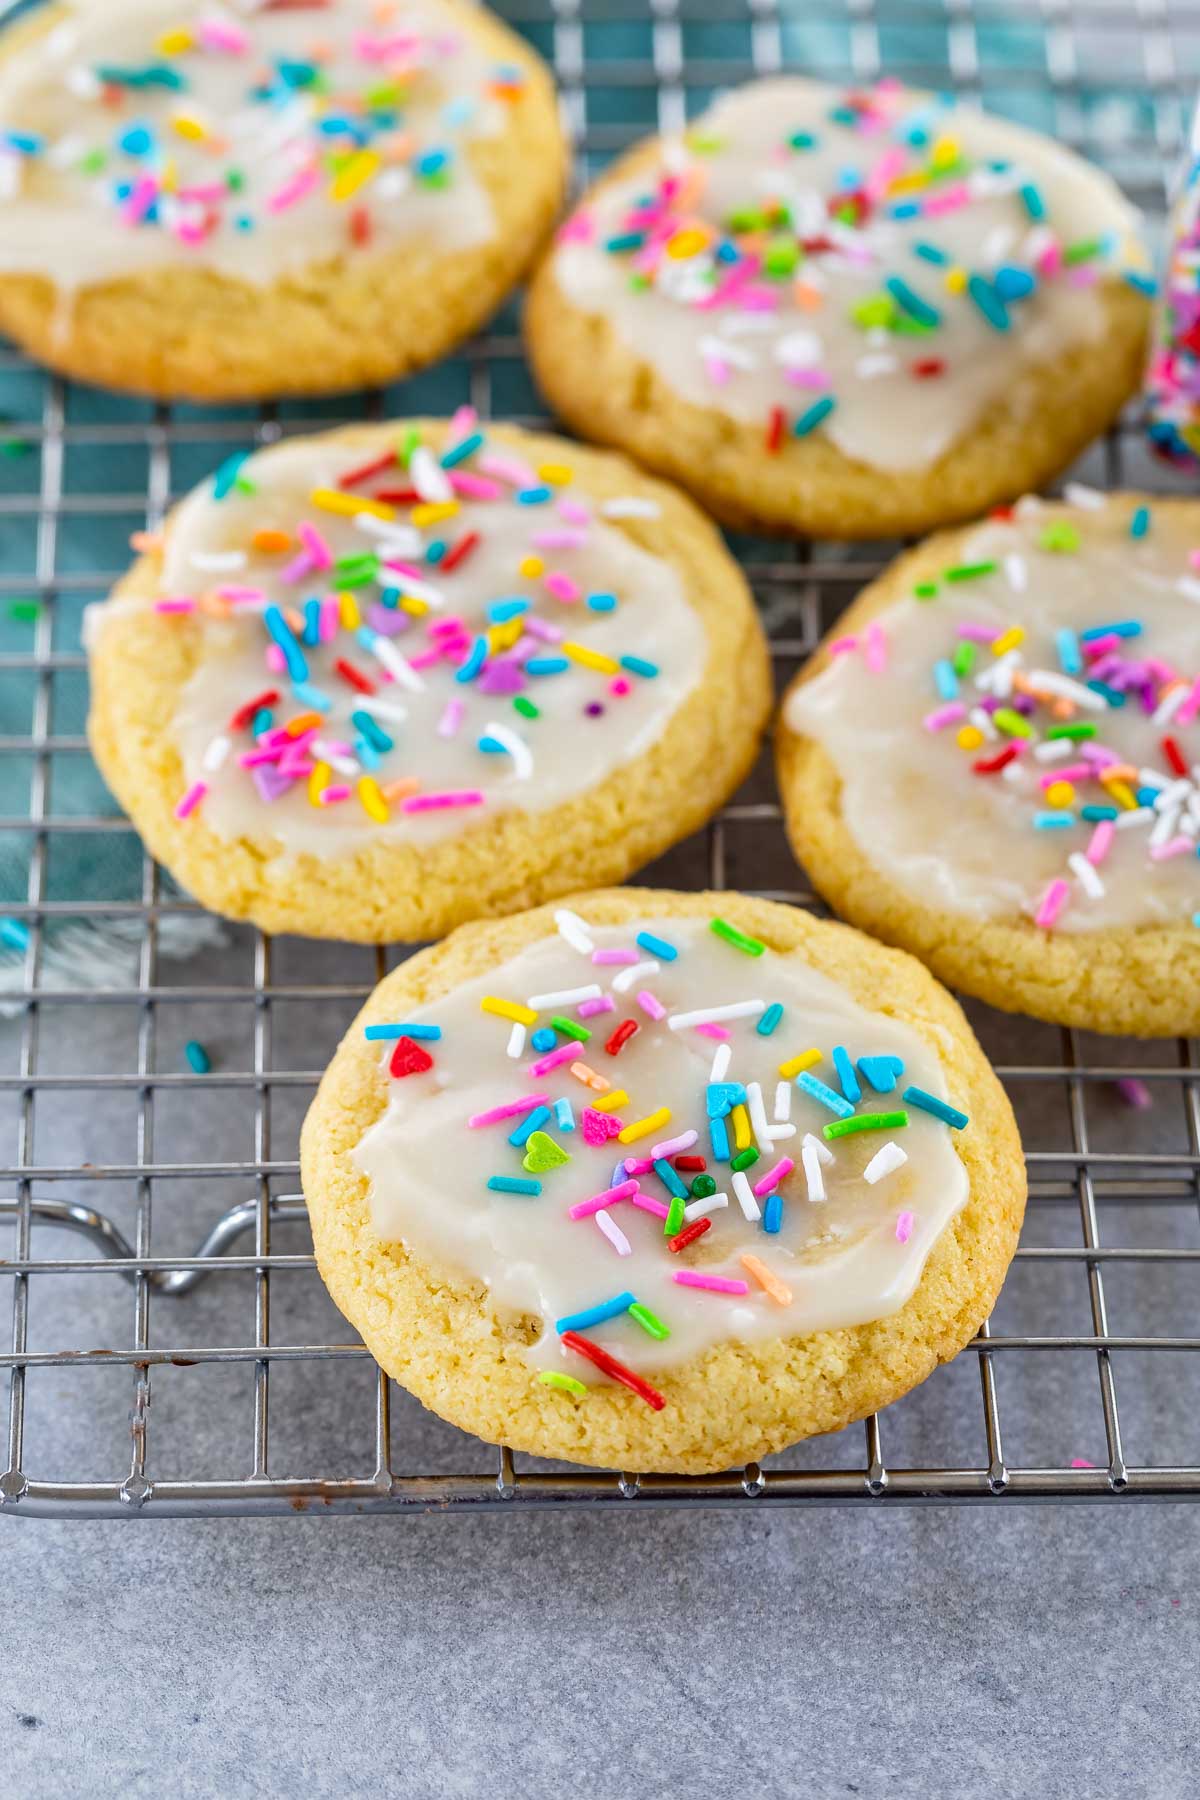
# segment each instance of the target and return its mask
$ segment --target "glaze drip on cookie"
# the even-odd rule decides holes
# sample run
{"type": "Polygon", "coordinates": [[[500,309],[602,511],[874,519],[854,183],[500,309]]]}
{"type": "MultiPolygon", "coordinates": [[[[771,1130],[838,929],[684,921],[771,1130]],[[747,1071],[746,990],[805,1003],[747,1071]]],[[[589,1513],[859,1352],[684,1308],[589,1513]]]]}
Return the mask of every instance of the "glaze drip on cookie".
{"type": "Polygon", "coordinates": [[[552,1384],[613,1374],[654,1406],[662,1399],[638,1372],[671,1369],[721,1344],[784,1338],[881,1319],[897,1311],[913,1292],[934,1242],[967,1198],[968,1180],[952,1140],[969,1123],[948,1092],[938,1055],[909,1027],[864,1006],[796,955],[781,955],[723,921],[663,916],[617,928],[559,911],[559,932],[431,1003],[366,1031],[382,1047],[389,1103],[352,1155],[367,1179],[374,1231],[454,1278],[485,1282],[493,1303],[541,1322],[527,1357],[552,1384]]]}
{"type": "Polygon", "coordinates": [[[1099,284],[1121,276],[1147,288],[1133,212],[1107,177],[1046,139],[978,112],[888,83],[847,95],[803,79],[778,79],[737,89],[694,123],[681,142],[664,142],[656,165],[602,188],[564,225],[552,264],[556,284],[572,306],[605,317],[623,341],[684,400],[760,427],[767,450],[816,434],[848,457],[881,470],[921,469],[936,461],[1011,389],[1016,374],[1102,337],[1105,317],[1099,284]]]}
{"type": "Polygon", "coordinates": [[[465,413],[435,449],[399,424],[391,441],[306,440],[231,461],[175,513],[166,536],[158,599],[118,596],[94,612],[91,639],[129,608],[155,609],[173,629],[199,634],[193,673],[182,691],[171,730],[184,768],[177,816],[197,818],[222,837],[277,842],[281,854],[341,855],[377,839],[422,843],[460,833],[506,809],[535,814],[577,798],[650,748],[704,674],[706,634],[673,566],[635,543],[617,521],[636,514],[652,537],[658,507],[644,496],[593,502],[566,462],[531,466],[507,445],[490,443],[465,413]]]}
{"type": "Polygon", "coordinates": [[[215,0],[71,0],[60,23],[0,63],[0,271],[48,276],[62,292],[172,263],[207,268],[263,285],[291,271],[417,239],[451,250],[485,241],[495,229],[490,202],[469,161],[471,141],[503,130],[506,108],[521,91],[522,72],[490,62],[462,28],[461,17],[435,0],[270,0],[245,8],[215,0]]]}
{"type": "Polygon", "coordinates": [[[1031,918],[1048,930],[1071,932],[1200,921],[1200,783],[1200,560],[1193,515],[1119,495],[1107,499],[1080,489],[1072,506],[1025,501],[970,534],[955,565],[935,572],[858,631],[833,641],[831,665],[793,691],[784,711],[788,728],[820,745],[836,766],[844,823],[880,874],[923,903],[983,921],[1031,918]]]}

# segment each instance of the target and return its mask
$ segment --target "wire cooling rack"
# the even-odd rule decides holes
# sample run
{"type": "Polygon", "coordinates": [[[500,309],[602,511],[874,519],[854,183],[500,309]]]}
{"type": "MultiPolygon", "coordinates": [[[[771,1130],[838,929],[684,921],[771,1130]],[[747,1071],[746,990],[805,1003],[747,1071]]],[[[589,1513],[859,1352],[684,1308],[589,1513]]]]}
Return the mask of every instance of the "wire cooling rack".
{"type": "MultiPolygon", "coordinates": [[[[995,1315],[974,1346],[882,1418],[719,1478],[629,1477],[534,1462],[458,1434],[390,1386],[329,1304],[314,1271],[297,1176],[297,1128],[326,1058],[370,987],[403,953],[309,944],[211,924],[144,855],[92,770],[82,732],[86,701],[80,613],[124,568],[130,530],[157,524],[170,501],[233,450],[318,424],[473,402],[483,414],[541,423],[510,311],[448,366],[396,389],[327,405],[248,409],[161,408],[67,386],[0,348],[0,911],[29,929],[27,949],[10,953],[11,1017],[0,1033],[0,1307],[11,1301],[6,1444],[0,1443],[0,1506],[18,1516],[377,1511],[542,1504],[894,1502],[1200,1496],[1200,1342],[1195,1323],[1200,1257],[1200,1065],[1195,1044],[1109,1041],[969,1009],[1018,1109],[1030,1163],[1031,1201],[1024,1241],[995,1315]],[[196,1075],[182,1054],[189,1039],[207,1044],[213,1068],[196,1075]]],[[[723,85],[789,67],[850,83],[887,71],[915,84],[951,89],[1041,128],[1109,166],[1152,220],[1159,220],[1200,66],[1200,11],[1190,4],[939,0],[795,0],[511,0],[501,9],[554,63],[583,179],[645,130],[677,128],[723,85]]],[[[835,615],[897,547],[740,543],[784,683],[835,615]]],[[[648,873],[664,885],[738,885],[800,905],[814,904],[786,849],[766,761],[731,807],[648,873]]],[[[1076,472],[1099,485],[1164,485],[1130,418],[1076,472]]]]}

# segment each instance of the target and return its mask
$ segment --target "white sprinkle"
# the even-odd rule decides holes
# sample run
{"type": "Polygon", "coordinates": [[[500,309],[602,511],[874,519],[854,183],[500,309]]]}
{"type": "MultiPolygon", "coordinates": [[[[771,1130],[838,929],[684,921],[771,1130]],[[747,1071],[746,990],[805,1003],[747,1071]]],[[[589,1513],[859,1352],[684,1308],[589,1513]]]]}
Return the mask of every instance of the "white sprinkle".
{"type": "Polygon", "coordinates": [[[1069,739],[1051,739],[1034,746],[1033,753],[1035,759],[1042,764],[1063,760],[1076,753],[1076,745],[1069,739]]]}
{"type": "Polygon", "coordinates": [[[394,678],[397,683],[412,692],[424,691],[425,683],[419,674],[389,640],[378,634],[371,640],[370,650],[394,678]]]}
{"type": "Polygon", "coordinates": [[[423,581],[417,580],[398,571],[394,584],[408,597],[422,601],[436,611],[445,607],[445,597],[439,589],[423,581]]]}
{"type": "Polygon", "coordinates": [[[699,355],[720,360],[744,371],[752,371],[758,367],[758,359],[751,351],[740,345],[712,335],[707,335],[699,339],[697,346],[699,355]]]}
{"type": "Polygon", "coordinates": [[[781,1123],[773,1125],[768,1125],[764,1134],[767,1142],[772,1143],[791,1138],[796,1134],[797,1128],[793,1123],[781,1123]]]}
{"type": "Polygon", "coordinates": [[[1179,592],[1188,600],[1194,602],[1200,602],[1200,580],[1190,576],[1182,576],[1177,581],[1176,585],[1179,592]]]}
{"type": "Polygon", "coordinates": [[[523,1054],[526,1040],[526,1028],[524,1024],[518,1021],[514,1023],[508,1039],[506,1053],[509,1058],[516,1060],[523,1054]]]}
{"type": "Polygon", "coordinates": [[[378,540],[386,553],[407,559],[422,554],[423,546],[421,534],[412,528],[388,521],[366,511],[352,515],[353,526],[358,530],[378,540]]]}
{"type": "Polygon", "coordinates": [[[374,696],[362,696],[358,701],[359,708],[373,717],[378,717],[399,723],[406,721],[408,716],[407,709],[399,704],[382,700],[374,696]]]}
{"type": "Polygon", "coordinates": [[[312,749],[316,756],[327,763],[338,772],[345,775],[357,775],[360,771],[360,765],[357,759],[345,755],[342,751],[336,750],[320,739],[313,739],[312,749]]]}
{"type": "Polygon", "coordinates": [[[465,703],[460,699],[452,697],[446,703],[435,729],[438,736],[444,739],[450,739],[459,731],[465,716],[465,703]]]}
{"type": "Polygon", "coordinates": [[[1155,818],[1154,810],[1149,807],[1139,807],[1120,813],[1114,822],[1115,830],[1128,830],[1151,824],[1155,818]]]}
{"type": "Polygon", "coordinates": [[[533,758],[528,746],[524,742],[514,731],[496,722],[489,722],[484,725],[484,734],[492,738],[503,746],[513,760],[515,779],[527,780],[533,772],[533,758]]]}
{"type": "Polygon", "coordinates": [[[1171,689],[1160,703],[1152,718],[1152,723],[1156,726],[1162,726],[1170,722],[1189,693],[1188,685],[1181,681],[1178,685],[1171,689]]]}
{"type": "Polygon", "coordinates": [[[894,355],[883,352],[878,352],[863,356],[856,361],[854,369],[855,375],[861,379],[868,380],[893,374],[899,366],[899,361],[894,355]]]}
{"type": "Polygon", "coordinates": [[[227,735],[218,735],[212,739],[206,748],[202,760],[202,768],[207,773],[214,773],[222,767],[228,756],[232,747],[232,740],[227,735]]]}
{"type": "Polygon", "coordinates": [[[1084,484],[1069,481],[1064,487],[1064,498],[1069,505],[1086,510],[1096,511],[1103,510],[1106,504],[1106,496],[1101,492],[1084,484]]]}
{"type": "Polygon", "coordinates": [[[454,490],[449,477],[426,446],[419,446],[412,452],[408,466],[408,473],[414,487],[424,502],[439,503],[451,500],[454,496],[454,490]]]}
{"type": "MultiPolygon", "coordinates": [[[[1158,794],[1167,790],[1172,784],[1157,771],[1148,768],[1138,770],[1139,786],[1149,786],[1155,789],[1158,794]]],[[[1190,789],[1190,782],[1184,784],[1186,789],[1190,789]]]]}
{"type": "Polygon", "coordinates": [[[1180,806],[1192,794],[1192,784],[1189,778],[1183,777],[1168,783],[1159,781],[1160,790],[1153,803],[1154,809],[1159,812],[1169,808],[1180,806]]]}
{"type": "Polygon", "coordinates": [[[765,1154],[771,1141],[769,1125],[766,1115],[761,1086],[759,1082],[746,1083],[747,1109],[752,1129],[760,1148],[765,1154]]]}
{"type": "Polygon", "coordinates": [[[823,1140],[811,1133],[806,1133],[803,1142],[805,1147],[813,1148],[821,1164],[828,1166],[834,1162],[834,1154],[823,1140]]]}
{"type": "Polygon", "coordinates": [[[597,1225],[615,1249],[618,1255],[627,1256],[631,1254],[630,1242],[618,1225],[611,1219],[608,1209],[601,1209],[594,1216],[597,1225]]]}
{"type": "Polygon", "coordinates": [[[617,992],[625,992],[644,979],[661,972],[661,963],[651,959],[621,968],[611,981],[611,988],[617,992]]]}
{"type": "Polygon", "coordinates": [[[1024,558],[1014,553],[1010,553],[1003,558],[1003,566],[1010,588],[1015,592],[1024,592],[1028,586],[1027,566],[1024,558]]]}
{"type": "Polygon", "coordinates": [[[719,1043],[714,1055],[709,1078],[710,1083],[718,1083],[724,1080],[732,1058],[732,1046],[727,1042],[719,1043]]]}
{"type": "Polygon", "coordinates": [[[777,1083],[774,1106],[774,1117],[777,1122],[785,1122],[790,1119],[793,1084],[789,1081],[782,1080],[777,1083]]]}
{"type": "Polygon", "coordinates": [[[766,1010],[767,1004],[764,1000],[755,999],[716,1007],[701,1008],[690,1012],[671,1015],[667,1022],[671,1030],[679,1030],[705,1023],[758,1016],[766,1010]]]}
{"type": "Polygon", "coordinates": [[[774,350],[775,359],[785,366],[805,369],[819,366],[823,359],[823,347],[820,339],[813,333],[805,331],[791,331],[778,340],[774,350]]]}
{"type": "Polygon", "coordinates": [[[612,498],[601,504],[600,511],[603,517],[613,519],[630,518],[657,519],[661,513],[661,508],[658,502],[634,496],[612,498]]]}
{"type": "Polygon", "coordinates": [[[732,1171],[732,1186],[744,1216],[748,1221],[755,1222],[761,1217],[760,1208],[744,1171],[732,1171]]]}
{"type": "Polygon", "coordinates": [[[1014,648],[980,670],[974,679],[975,686],[986,692],[992,692],[999,697],[1007,697],[1011,690],[1013,673],[1023,660],[1020,650],[1014,648]]]}
{"type": "Polygon", "coordinates": [[[686,1222],[691,1223],[729,1206],[729,1195],[721,1190],[711,1195],[694,1201],[684,1207],[684,1217],[686,1222]]]}
{"type": "Polygon", "coordinates": [[[986,740],[995,741],[999,738],[998,730],[993,724],[990,716],[984,708],[976,707],[971,709],[968,715],[969,722],[977,728],[986,740]]]}
{"type": "Polygon", "coordinates": [[[820,1160],[815,1143],[811,1138],[806,1138],[802,1148],[801,1159],[807,1185],[807,1196],[810,1202],[815,1203],[823,1202],[826,1198],[820,1160]]]}
{"type": "Polygon", "coordinates": [[[1148,845],[1151,849],[1167,843],[1178,835],[1178,823],[1182,809],[1181,806],[1175,805],[1162,810],[1158,815],[1149,836],[1148,845]]]}
{"type": "Polygon", "coordinates": [[[246,567],[248,560],[246,552],[244,551],[208,552],[194,551],[189,554],[188,561],[194,567],[208,573],[221,574],[238,572],[246,567]]]}
{"type": "Polygon", "coordinates": [[[586,922],[579,915],[568,909],[563,908],[557,910],[554,915],[556,926],[559,933],[570,946],[578,952],[590,956],[595,947],[586,922]]]}
{"type": "Polygon", "coordinates": [[[562,990],[530,996],[525,1003],[531,1009],[537,1011],[573,1006],[587,1000],[603,997],[601,987],[597,984],[588,984],[574,989],[562,990]]]}
{"type": "Polygon", "coordinates": [[[1028,678],[1031,686],[1043,689],[1047,692],[1068,698],[1093,711],[1105,711],[1108,705],[1103,697],[1081,683],[1055,671],[1040,669],[1030,670],[1028,678]]]}
{"type": "Polygon", "coordinates": [[[1082,852],[1074,852],[1068,858],[1068,864],[1082,887],[1090,898],[1097,899],[1102,898],[1106,892],[1105,885],[1094,867],[1082,852]]]}
{"type": "Polygon", "coordinates": [[[863,1178],[868,1184],[873,1185],[886,1176],[898,1169],[908,1161],[907,1153],[894,1141],[889,1141],[882,1146],[869,1161],[863,1172],[863,1178]]]}

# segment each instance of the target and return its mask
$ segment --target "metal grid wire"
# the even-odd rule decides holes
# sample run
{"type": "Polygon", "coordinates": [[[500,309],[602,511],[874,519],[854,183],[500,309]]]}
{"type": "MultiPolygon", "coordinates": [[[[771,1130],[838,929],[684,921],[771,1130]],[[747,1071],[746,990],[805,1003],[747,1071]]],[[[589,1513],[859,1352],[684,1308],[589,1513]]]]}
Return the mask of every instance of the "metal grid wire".
{"type": "MultiPolygon", "coordinates": [[[[96,785],[90,810],[70,803],[69,768],[85,757],[79,611],[120,573],[129,529],[158,523],[171,500],[233,449],[319,423],[419,410],[428,379],[336,406],[214,410],[147,406],[68,387],[0,348],[0,405],[29,454],[0,463],[0,604],[34,593],[41,604],[25,646],[0,653],[0,691],[25,694],[29,728],[0,738],[0,841],[21,849],[25,898],[1,906],[30,929],[14,1019],[0,1045],[0,1223],[12,1228],[0,1280],[13,1294],[6,1452],[0,1448],[0,1505],[19,1516],[368,1511],[581,1502],[839,1502],[1200,1496],[1200,1338],[1191,1331],[1200,1237],[1200,1065],[1195,1044],[1104,1041],[969,1009],[1018,1109],[1029,1153],[1032,1201],[1024,1241],[996,1316],[971,1349],[880,1419],[720,1478],[626,1477],[516,1459],[443,1427],[387,1382],[329,1305],[314,1273],[297,1181],[296,1130],[327,1052],[396,953],[296,944],[239,927],[180,960],[171,934],[200,915],[147,857],[135,886],[110,876],[106,845],[132,831],[96,785]],[[129,940],[130,976],[75,990],[55,974],[57,935],[86,923],[129,940]],[[213,1073],[186,1073],[180,1046],[193,1037],[218,1046],[213,1073]],[[1136,1072],[1155,1101],[1145,1113],[1123,1104],[1114,1083],[1136,1072]],[[65,894],[54,880],[62,856],[76,872],[65,894]]],[[[818,10],[794,0],[510,0],[501,9],[554,63],[583,179],[647,129],[675,130],[724,84],[793,67],[845,82],[888,73],[973,98],[1033,123],[1109,166],[1151,217],[1160,216],[1200,63],[1200,10],[1186,4],[987,0],[833,0],[818,10]]],[[[764,614],[781,683],[896,546],[738,544],[764,614]]],[[[766,767],[706,831],[656,865],[649,878],[673,885],[733,885],[812,905],[786,849],[766,767]]],[[[509,312],[450,371],[481,414],[541,423],[509,312]]],[[[1078,471],[1100,485],[1160,485],[1131,418],[1078,471]]]]}

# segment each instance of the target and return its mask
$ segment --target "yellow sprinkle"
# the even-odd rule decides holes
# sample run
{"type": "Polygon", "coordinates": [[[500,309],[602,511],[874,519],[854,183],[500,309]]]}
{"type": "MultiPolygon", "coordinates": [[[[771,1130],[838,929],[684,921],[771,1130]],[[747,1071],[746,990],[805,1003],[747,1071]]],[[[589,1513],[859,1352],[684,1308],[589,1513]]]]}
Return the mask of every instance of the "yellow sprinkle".
{"type": "Polygon", "coordinates": [[[593,1103],[593,1109],[605,1112],[613,1111],[629,1102],[629,1096],[624,1090],[616,1089],[604,1095],[593,1103]]]}
{"type": "Polygon", "coordinates": [[[178,190],[178,170],[176,160],[172,157],[168,157],[164,163],[161,176],[161,184],[163,191],[173,194],[178,190]]]}
{"type": "Polygon", "coordinates": [[[1075,788],[1069,780],[1057,780],[1046,788],[1044,796],[1046,802],[1050,807],[1061,808],[1069,807],[1075,800],[1075,788]]]}
{"type": "Polygon", "coordinates": [[[556,486],[568,485],[573,479],[573,470],[567,465],[549,462],[538,465],[537,472],[539,478],[545,483],[556,486]]]}
{"type": "Polygon", "coordinates": [[[319,488],[311,491],[309,498],[311,504],[322,510],[345,517],[352,517],[362,513],[367,513],[386,521],[393,521],[397,518],[396,507],[383,502],[337,490],[319,488]]]}
{"type": "Polygon", "coordinates": [[[390,816],[389,806],[382,793],[377,782],[372,776],[365,775],[359,778],[357,785],[358,796],[365,812],[376,822],[386,823],[390,816]]]}
{"type": "Polygon", "coordinates": [[[697,255],[706,247],[709,241],[709,232],[694,227],[677,230],[667,243],[667,254],[674,259],[685,259],[697,255]]]}
{"type": "Polygon", "coordinates": [[[992,652],[995,656],[999,657],[1023,643],[1026,635],[1023,627],[1019,625],[1013,625],[993,641],[991,646],[992,652]]]}
{"type": "Polygon", "coordinates": [[[930,150],[930,163],[935,168],[942,169],[957,162],[961,154],[961,148],[958,139],[948,136],[942,136],[935,141],[930,150]]]}
{"type": "Polygon", "coordinates": [[[792,1290],[783,1282],[754,1255],[747,1252],[741,1256],[740,1260],[743,1265],[774,1301],[782,1306],[790,1305],[792,1298],[792,1290]]]}
{"type": "Polygon", "coordinates": [[[183,139],[193,142],[202,142],[208,137],[208,131],[203,121],[189,114],[181,113],[173,116],[171,123],[173,131],[183,139]]]}
{"type": "Polygon", "coordinates": [[[812,1067],[822,1059],[822,1053],[817,1049],[810,1049],[798,1055],[779,1065],[779,1075],[785,1079],[790,1080],[800,1073],[812,1067]]]}
{"type": "Polygon", "coordinates": [[[156,51],[163,56],[171,56],[185,53],[195,47],[195,40],[192,34],[183,28],[174,28],[161,33],[156,42],[156,51]]]}
{"type": "Polygon", "coordinates": [[[744,1104],[738,1104],[733,1107],[731,1114],[734,1130],[735,1149],[739,1152],[749,1147],[751,1140],[750,1124],[747,1110],[744,1104]]]}
{"type": "Polygon", "coordinates": [[[618,1141],[622,1143],[631,1143],[655,1132],[670,1122],[671,1112],[669,1108],[663,1107],[649,1115],[624,1127],[618,1135],[618,1141]]]}
{"type": "Polygon", "coordinates": [[[944,284],[947,291],[953,294],[961,294],[966,290],[968,277],[966,270],[959,267],[953,267],[946,272],[944,279],[944,284]]]}
{"type": "Polygon", "coordinates": [[[979,748],[984,742],[983,733],[975,725],[964,725],[959,729],[956,740],[959,747],[965,750],[973,751],[979,748]]]}
{"type": "Polygon", "coordinates": [[[492,626],[487,633],[489,651],[489,655],[495,655],[511,648],[517,642],[523,631],[523,621],[518,617],[501,624],[492,626]]]}
{"type": "Polygon", "coordinates": [[[455,516],[461,510],[458,500],[451,500],[420,503],[413,506],[410,516],[412,524],[418,528],[423,528],[455,516]]]}
{"type": "Polygon", "coordinates": [[[308,797],[311,805],[318,807],[321,803],[321,797],[325,789],[330,783],[332,771],[329,765],[324,762],[317,762],[310,773],[308,781],[308,797]]]}
{"type": "Polygon", "coordinates": [[[518,565],[518,572],[523,578],[535,579],[544,573],[545,565],[543,559],[539,556],[530,554],[522,557],[518,565]]]}
{"type": "Polygon", "coordinates": [[[492,996],[485,996],[479,1004],[484,1012],[528,1026],[535,1025],[538,1016],[536,1011],[520,1004],[492,996]]]}
{"type": "Polygon", "coordinates": [[[361,149],[351,155],[338,172],[330,186],[330,197],[337,202],[347,200],[362,188],[377,172],[381,165],[381,158],[377,152],[367,149],[361,149]]]}
{"type": "Polygon", "coordinates": [[[901,194],[918,190],[929,185],[930,176],[926,170],[915,170],[892,178],[887,184],[887,193],[892,194],[901,194]]]}
{"type": "MultiPolygon", "coordinates": [[[[611,1082],[581,1060],[569,1064],[569,1071],[578,1080],[593,1091],[602,1094],[611,1088],[611,1082]]],[[[594,1107],[601,1107],[601,1102],[593,1102],[594,1107]]]]}
{"type": "Polygon", "coordinates": [[[583,666],[605,674],[614,675],[620,673],[620,665],[615,659],[580,644],[564,640],[559,647],[561,653],[583,666]]]}
{"type": "Polygon", "coordinates": [[[337,597],[340,627],[346,630],[357,630],[362,624],[360,612],[355,595],[349,591],[341,591],[337,597]]]}
{"type": "Polygon", "coordinates": [[[1123,780],[1106,778],[1102,771],[1101,778],[1107,790],[1113,799],[1127,810],[1136,810],[1138,803],[1136,797],[1129,785],[1123,780]]]}
{"type": "Polygon", "coordinates": [[[401,595],[398,602],[399,609],[415,617],[422,617],[430,611],[429,603],[422,599],[408,595],[401,595]]]}

